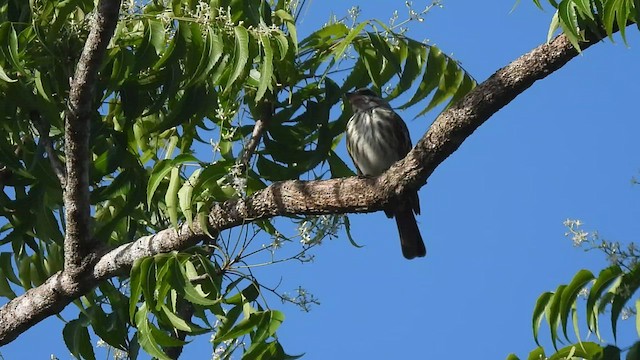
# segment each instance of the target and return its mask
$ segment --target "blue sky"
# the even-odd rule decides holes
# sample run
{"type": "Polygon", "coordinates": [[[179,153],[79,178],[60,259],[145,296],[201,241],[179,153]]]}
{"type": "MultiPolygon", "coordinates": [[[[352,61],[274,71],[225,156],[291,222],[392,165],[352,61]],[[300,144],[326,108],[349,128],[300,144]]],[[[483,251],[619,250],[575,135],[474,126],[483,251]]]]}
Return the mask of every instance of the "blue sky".
{"type": "MultiPolygon", "coordinates": [[[[307,353],[305,359],[419,359],[472,358],[500,359],[512,351],[524,358],[535,346],[531,330],[531,315],[537,296],[569,281],[581,267],[596,272],[607,265],[604,255],[575,248],[565,236],[564,219],[582,219],[586,230],[597,230],[605,240],[631,242],[640,231],[638,197],[640,188],[630,185],[632,176],[640,177],[638,103],[633,85],[640,78],[637,29],[629,29],[629,48],[620,41],[599,43],[555,73],[534,85],[476,131],[461,147],[436,170],[420,193],[423,214],[417,218],[428,250],[427,258],[407,261],[401,255],[395,224],[381,213],[351,216],[353,236],[365,248],[354,248],[345,237],[325,242],[316,252],[316,260],[312,264],[275,266],[262,270],[267,278],[283,279],[283,288],[293,289],[302,284],[322,302],[306,314],[289,305],[271,304],[284,311],[287,317],[278,335],[289,354],[307,353]]],[[[443,9],[433,9],[422,23],[411,22],[409,35],[419,40],[426,38],[459,61],[480,82],[512,60],[545,41],[552,8],[540,12],[531,1],[524,1],[511,13],[513,1],[477,2],[445,1],[443,9]]],[[[403,1],[311,1],[298,30],[302,37],[326,21],[332,13],[341,18],[353,4],[361,7],[360,19],[379,18],[386,21],[397,8],[401,20],[407,11],[403,1]]],[[[46,359],[52,352],[62,359],[70,358],[62,340],[60,320],[49,318],[0,351],[6,360],[22,358],[26,351],[35,359],[46,359]]],[[[437,113],[413,120],[418,108],[401,113],[409,125],[414,143],[426,130],[437,113]]],[[[201,343],[188,350],[188,358],[210,359],[211,349],[201,343]]],[[[627,347],[636,336],[632,325],[623,323],[626,334],[618,345],[627,347]]],[[[428,3],[414,1],[417,10],[428,3]]]]}

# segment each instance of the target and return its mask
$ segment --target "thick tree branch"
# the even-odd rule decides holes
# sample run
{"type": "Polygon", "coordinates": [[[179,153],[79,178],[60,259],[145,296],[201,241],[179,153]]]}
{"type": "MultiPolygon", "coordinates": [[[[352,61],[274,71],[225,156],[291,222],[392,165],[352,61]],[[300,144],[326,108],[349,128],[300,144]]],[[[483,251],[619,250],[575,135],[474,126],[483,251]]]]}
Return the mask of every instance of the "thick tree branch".
{"type": "Polygon", "coordinates": [[[66,227],[64,246],[65,258],[65,270],[70,271],[80,271],[83,267],[88,265],[87,256],[91,254],[95,245],[91,239],[90,226],[89,176],[90,160],[90,150],[89,145],[91,117],[96,110],[94,104],[95,86],[98,70],[102,60],[107,46],[114,32],[117,23],[120,6],[120,0],[101,0],[92,19],[91,29],[76,68],[75,74],[70,85],[68,109],[66,114],[65,131],[66,184],[64,194],[64,200],[66,227]]]}
{"type": "MultiPolygon", "coordinates": [[[[231,200],[214,206],[209,215],[209,226],[217,232],[257,219],[294,214],[316,214],[370,212],[380,210],[397,196],[407,190],[421,187],[436,167],[457,149],[467,137],[495,113],[538,80],[547,76],[564,65],[578,53],[562,34],[552,42],[538,47],[497,72],[471,92],[457,104],[441,114],[407,157],[380,177],[370,179],[352,178],[317,181],[288,181],[277,183],[244,199],[231,200]]],[[[0,345],[10,342],[27,329],[46,317],[58,312],[75,299],[81,296],[99,281],[126,273],[137,258],[187,248],[209,238],[196,221],[190,229],[186,223],[179,230],[167,229],[111,250],[96,254],[95,266],[72,278],[64,273],[57,273],[43,284],[14,299],[0,309],[0,345]]],[[[595,38],[583,44],[584,50],[601,39],[595,38]]]]}

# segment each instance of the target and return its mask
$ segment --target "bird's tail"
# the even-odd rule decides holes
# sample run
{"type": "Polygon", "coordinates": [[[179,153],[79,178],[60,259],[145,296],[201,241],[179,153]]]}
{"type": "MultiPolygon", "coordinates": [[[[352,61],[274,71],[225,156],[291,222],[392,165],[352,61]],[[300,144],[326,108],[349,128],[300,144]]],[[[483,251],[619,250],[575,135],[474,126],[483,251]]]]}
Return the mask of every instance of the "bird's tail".
{"type": "Polygon", "coordinates": [[[395,218],[399,233],[402,251],[405,258],[410,259],[417,257],[424,257],[426,254],[426,249],[422,238],[414,215],[412,209],[408,208],[397,209],[395,213],[395,218]]]}

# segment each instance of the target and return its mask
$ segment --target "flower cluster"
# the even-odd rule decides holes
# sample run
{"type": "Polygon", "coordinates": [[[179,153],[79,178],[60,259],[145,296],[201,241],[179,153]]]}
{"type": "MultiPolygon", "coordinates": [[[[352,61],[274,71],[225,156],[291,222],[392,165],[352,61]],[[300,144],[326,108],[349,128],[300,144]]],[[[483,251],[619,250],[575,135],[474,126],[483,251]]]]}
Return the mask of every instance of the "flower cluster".
{"type": "Polygon", "coordinates": [[[584,224],[579,220],[566,219],[563,223],[564,226],[567,227],[567,232],[565,232],[565,236],[567,237],[571,236],[574,246],[579,246],[583,243],[587,241],[589,233],[585,231],[583,231],[580,227],[584,224]]]}

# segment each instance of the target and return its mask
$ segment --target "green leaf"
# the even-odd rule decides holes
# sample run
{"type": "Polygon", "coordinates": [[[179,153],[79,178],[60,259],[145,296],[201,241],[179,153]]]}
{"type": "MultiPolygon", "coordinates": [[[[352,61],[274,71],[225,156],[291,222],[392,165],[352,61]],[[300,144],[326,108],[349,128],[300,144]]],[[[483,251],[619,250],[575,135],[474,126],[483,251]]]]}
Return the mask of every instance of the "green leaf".
{"type": "Polygon", "coordinates": [[[169,293],[173,288],[172,281],[173,277],[171,273],[173,266],[172,268],[173,257],[169,254],[165,254],[169,256],[160,256],[158,255],[154,256],[155,268],[156,287],[154,291],[155,296],[158,300],[152,310],[156,312],[160,311],[169,293]]]}
{"type": "Polygon", "coordinates": [[[577,303],[576,305],[575,301],[571,308],[572,322],[574,333],[578,342],[582,342],[579,325],[578,318],[577,303]]]}
{"type": "Polygon", "coordinates": [[[227,82],[226,89],[225,91],[229,91],[229,90],[233,84],[240,76],[244,72],[249,56],[249,50],[248,46],[249,40],[249,36],[247,31],[245,27],[239,26],[234,27],[235,41],[235,47],[233,63],[234,63],[234,67],[230,76],[227,82]]]}
{"type": "Polygon", "coordinates": [[[543,8],[540,2],[540,0],[533,0],[535,5],[541,10],[543,10],[543,8]]]}
{"type": "Polygon", "coordinates": [[[634,15],[634,20],[636,24],[636,26],[640,31],[640,0],[633,0],[633,7],[635,11],[633,15],[634,15]]]}
{"type": "Polygon", "coordinates": [[[178,202],[177,195],[180,188],[182,180],[180,176],[180,167],[176,167],[171,169],[171,174],[168,188],[165,194],[165,203],[167,208],[167,212],[169,216],[172,225],[176,230],[178,227],[178,202]]]}
{"type": "Polygon", "coordinates": [[[450,101],[447,105],[447,108],[455,104],[467,94],[476,87],[477,84],[475,80],[465,73],[464,72],[462,81],[455,91],[450,101]]]}
{"type": "Polygon", "coordinates": [[[220,320],[220,324],[217,330],[214,340],[214,344],[219,344],[224,340],[221,340],[222,336],[226,335],[236,322],[242,312],[242,307],[243,306],[239,305],[232,308],[223,316],[217,316],[220,320]]]}
{"type": "Polygon", "coordinates": [[[180,189],[177,194],[179,201],[180,209],[186,219],[189,226],[191,226],[193,218],[192,205],[192,199],[194,186],[202,169],[196,169],[192,174],[187,181],[185,181],[180,189]]]}
{"type": "Polygon", "coordinates": [[[162,304],[161,309],[164,315],[168,318],[171,323],[172,326],[177,329],[183,331],[187,332],[191,332],[191,328],[187,322],[186,321],[175,314],[164,304],[162,304]]]}
{"type": "Polygon", "coordinates": [[[12,290],[7,278],[4,274],[0,272],[0,296],[5,297],[11,299],[15,298],[16,296],[15,292],[12,290]]]}
{"type": "Polygon", "coordinates": [[[292,15],[286,11],[282,9],[279,9],[275,11],[274,15],[281,19],[281,20],[289,22],[294,22],[294,19],[292,15]]]}
{"type": "Polygon", "coordinates": [[[287,12],[281,9],[275,11],[275,15],[281,19],[282,21],[286,23],[287,29],[295,49],[295,53],[298,54],[298,44],[297,31],[294,18],[287,12]]]}
{"type": "Polygon", "coordinates": [[[275,40],[278,47],[279,56],[279,60],[281,61],[285,60],[286,57],[288,52],[289,46],[288,40],[287,39],[281,32],[277,32],[274,37],[275,40]]]}
{"type": "Polygon", "coordinates": [[[545,352],[544,354],[544,350],[542,347],[538,347],[529,353],[528,360],[535,360],[546,359],[545,352]]]}
{"type": "Polygon", "coordinates": [[[575,10],[571,4],[566,4],[561,8],[559,7],[557,12],[558,12],[559,23],[564,33],[567,37],[576,50],[579,52],[581,51],[579,44],[581,37],[578,32],[576,21],[576,17],[575,10]]]}
{"type": "Polygon", "coordinates": [[[328,162],[330,167],[331,175],[332,173],[332,178],[338,178],[345,177],[354,176],[355,174],[335,152],[331,150],[328,158],[328,162]]]}
{"type": "Polygon", "coordinates": [[[617,24],[621,37],[623,40],[624,44],[628,46],[628,43],[626,37],[626,28],[630,13],[629,8],[630,5],[628,1],[622,0],[620,3],[616,16],[617,24]]]}
{"type": "Polygon", "coordinates": [[[201,290],[199,284],[197,287],[192,284],[183,267],[177,262],[175,262],[172,272],[174,276],[174,283],[176,284],[175,288],[183,294],[185,299],[195,304],[205,306],[213,306],[219,304],[222,299],[217,297],[220,294],[206,294],[201,290]],[[216,296],[216,299],[209,299],[210,295],[216,296]]]}
{"type": "Polygon", "coordinates": [[[565,32],[570,32],[566,35],[572,38],[577,39],[581,36],[578,33],[577,25],[576,21],[577,17],[575,9],[575,5],[574,1],[564,0],[560,2],[558,9],[558,15],[560,20],[560,24],[562,25],[565,32]]]}
{"type": "Polygon", "coordinates": [[[580,12],[583,15],[592,20],[596,19],[595,18],[592,9],[591,4],[589,0],[573,0],[574,4],[580,12]]]}
{"type": "Polygon", "coordinates": [[[209,330],[201,327],[187,320],[183,319],[178,316],[170,309],[166,305],[162,304],[161,309],[163,313],[169,320],[172,326],[177,329],[187,332],[191,334],[201,334],[209,331],[209,330]]]}
{"type": "Polygon", "coordinates": [[[559,309],[562,328],[564,336],[568,339],[567,334],[567,324],[568,318],[571,308],[574,304],[580,291],[594,278],[593,274],[590,271],[582,269],[576,274],[569,285],[563,291],[559,309]]]}
{"type": "Polygon", "coordinates": [[[368,22],[362,22],[357,26],[352,29],[344,39],[339,42],[332,52],[335,62],[340,61],[343,55],[348,47],[353,41],[362,31],[367,24],[368,26],[368,22]]]}
{"type": "Polygon", "coordinates": [[[16,70],[20,73],[25,73],[25,70],[21,64],[18,47],[18,38],[13,23],[10,27],[9,36],[9,59],[16,70]]]}
{"type": "Polygon", "coordinates": [[[597,306],[597,302],[600,298],[604,290],[610,286],[612,282],[619,278],[622,273],[622,271],[617,265],[601,270],[595,282],[591,288],[587,300],[586,308],[587,316],[587,322],[589,330],[594,332],[598,332],[596,324],[598,315],[597,306]]]}
{"type": "Polygon", "coordinates": [[[598,355],[603,352],[603,348],[598,344],[591,342],[581,342],[581,343],[570,345],[563,348],[559,350],[554,354],[547,359],[550,360],[560,360],[581,358],[590,359],[594,359],[598,355]]]}
{"type": "Polygon", "coordinates": [[[304,356],[304,354],[294,356],[286,354],[280,343],[276,340],[268,343],[263,343],[262,347],[259,351],[255,351],[252,355],[242,359],[245,360],[261,360],[282,359],[289,360],[298,359],[304,356]]]}
{"type": "Polygon", "coordinates": [[[88,330],[81,320],[75,319],[67,323],[63,329],[63,337],[67,347],[73,356],[79,359],[87,359],[94,360],[95,356],[91,342],[88,330]]]}
{"type": "Polygon", "coordinates": [[[207,32],[205,37],[206,43],[201,55],[201,59],[188,84],[192,84],[201,82],[208,76],[210,72],[222,57],[224,50],[222,36],[212,29],[207,28],[207,32]]]}
{"type": "Polygon", "coordinates": [[[8,76],[5,71],[3,67],[0,64],[0,79],[6,82],[12,83],[17,81],[17,79],[13,79],[8,76]]]}
{"type": "Polygon", "coordinates": [[[161,343],[165,346],[180,346],[186,343],[171,337],[157,328],[151,323],[149,321],[147,317],[149,313],[145,305],[143,305],[138,311],[135,316],[135,325],[138,330],[137,337],[139,344],[149,355],[161,360],[172,360],[162,351],[161,343]]]}
{"type": "Polygon", "coordinates": [[[341,23],[335,23],[323,27],[311,34],[300,42],[300,46],[303,50],[303,51],[316,49],[321,46],[328,47],[335,44],[336,39],[345,37],[349,34],[349,30],[345,24],[341,23]]]}
{"type": "MultiPolygon", "coordinates": [[[[116,348],[124,350],[127,346],[128,338],[127,330],[128,326],[128,322],[126,318],[120,317],[118,313],[122,310],[122,306],[127,306],[120,297],[123,297],[121,293],[119,297],[109,296],[110,306],[118,308],[108,315],[103,310],[100,305],[96,304],[89,306],[85,314],[89,319],[93,330],[97,336],[108,344],[116,348]]],[[[109,284],[111,287],[108,292],[119,291],[109,284]]],[[[105,289],[104,282],[100,287],[101,291],[105,289]]]]}
{"type": "Polygon", "coordinates": [[[23,256],[18,263],[18,275],[22,286],[26,291],[32,287],[31,270],[31,260],[29,256],[23,256]]]}
{"type": "Polygon", "coordinates": [[[640,299],[638,299],[635,304],[636,314],[635,318],[636,318],[635,324],[636,326],[636,330],[639,337],[640,337],[640,299]]]}
{"type": "Polygon", "coordinates": [[[444,75],[447,65],[447,59],[440,49],[430,45],[426,68],[422,79],[418,86],[418,89],[412,98],[408,102],[401,106],[403,110],[417,103],[429,95],[438,85],[442,76],[444,75]]]}
{"type": "Polygon", "coordinates": [[[147,204],[150,208],[156,190],[163,180],[164,180],[165,176],[171,172],[174,166],[185,163],[190,162],[198,162],[198,159],[192,155],[188,154],[181,154],[172,160],[167,159],[160,161],[155,165],[151,174],[149,180],[147,187],[147,204]]]}
{"type": "Polygon", "coordinates": [[[557,348],[558,335],[557,334],[558,327],[560,323],[560,306],[562,298],[563,293],[566,288],[566,285],[560,285],[556,290],[551,299],[551,303],[547,308],[546,315],[548,320],[551,336],[551,338],[554,348],[557,348]]]}
{"type": "Polygon", "coordinates": [[[257,285],[252,283],[240,292],[232,296],[225,299],[224,302],[228,304],[242,304],[250,302],[256,300],[259,295],[259,289],[257,285]]]}
{"type": "Polygon", "coordinates": [[[358,44],[356,48],[360,56],[360,59],[364,64],[371,82],[376,88],[382,88],[386,81],[382,78],[383,72],[383,63],[380,59],[378,54],[373,50],[369,47],[358,44]]]}
{"type": "Polygon", "coordinates": [[[261,100],[264,96],[267,89],[272,89],[273,63],[273,50],[271,46],[270,39],[267,35],[261,35],[260,38],[261,42],[264,52],[263,61],[260,66],[260,78],[258,88],[256,92],[255,101],[257,102],[261,100]]]}
{"type": "Polygon", "coordinates": [[[196,207],[197,205],[197,220],[200,227],[205,233],[209,238],[213,239],[217,236],[211,233],[210,229],[209,220],[208,216],[212,206],[213,199],[208,199],[207,201],[201,202],[197,202],[196,207]]]}
{"type": "Polygon", "coordinates": [[[601,360],[620,360],[620,357],[621,351],[618,347],[611,345],[607,345],[603,350],[600,356],[596,357],[594,357],[594,359],[601,360]]]}
{"type": "Polygon", "coordinates": [[[456,62],[449,58],[444,75],[441,79],[437,90],[427,107],[418,114],[417,117],[421,116],[440,104],[448,98],[456,93],[456,91],[462,82],[465,74],[459,67],[456,62]]]}
{"type": "Polygon", "coordinates": [[[617,323],[621,313],[627,302],[640,286],[640,264],[638,264],[629,272],[623,275],[620,285],[616,290],[611,305],[611,317],[612,331],[615,341],[617,338],[617,323]]]}
{"type": "Polygon", "coordinates": [[[250,313],[249,317],[244,319],[231,329],[225,334],[223,334],[216,338],[217,341],[223,341],[235,339],[251,332],[268,316],[265,312],[261,312],[250,313]]]}
{"type": "MultiPolygon", "coordinates": [[[[341,88],[343,93],[355,88],[358,88],[366,86],[370,83],[366,76],[368,71],[365,65],[362,57],[357,59],[357,60],[354,66],[351,71],[347,76],[341,88]]],[[[346,119],[345,122],[346,125],[346,119]]]]}
{"type": "Polygon", "coordinates": [[[263,156],[258,156],[256,166],[260,174],[264,179],[272,181],[279,181],[292,179],[296,179],[300,175],[301,171],[294,167],[286,167],[267,159],[263,156]]]}
{"type": "Polygon", "coordinates": [[[262,348],[264,350],[265,341],[270,337],[273,336],[284,320],[284,314],[276,310],[273,310],[264,312],[264,317],[257,327],[255,335],[252,338],[252,343],[245,353],[243,357],[249,357],[253,354],[258,353],[258,349],[262,348]]]}
{"type": "Polygon", "coordinates": [[[134,321],[134,317],[137,307],[137,303],[142,293],[142,275],[140,269],[143,262],[147,260],[147,258],[138,258],[134,263],[131,269],[130,274],[130,289],[129,310],[130,322],[133,323],[134,321]]]}
{"type": "Polygon", "coordinates": [[[547,42],[550,42],[553,38],[555,33],[558,28],[559,24],[559,21],[558,12],[556,11],[553,16],[551,21],[550,24],[547,35],[547,42]]]}
{"type": "Polygon", "coordinates": [[[136,307],[141,295],[145,295],[145,301],[150,304],[153,304],[154,297],[152,296],[155,289],[155,274],[152,267],[154,264],[154,257],[145,257],[135,261],[130,273],[130,290],[131,294],[130,296],[129,311],[130,321],[134,324],[134,316],[136,313],[137,307],[136,307]]]}
{"type": "Polygon", "coordinates": [[[640,360],[640,342],[635,342],[631,348],[629,350],[626,357],[626,360],[640,360]]]}
{"type": "Polygon", "coordinates": [[[604,12],[602,15],[602,19],[605,30],[611,41],[613,41],[613,28],[616,17],[621,15],[618,12],[622,1],[616,0],[608,0],[604,2],[604,12]]]}
{"type": "Polygon", "coordinates": [[[552,297],[553,297],[553,293],[549,292],[545,292],[537,299],[533,314],[532,327],[534,338],[536,344],[540,345],[538,337],[538,333],[541,322],[547,308],[552,297]]]}
{"type": "Polygon", "coordinates": [[[15,273],[12,265],[12,261],[13,255],[8,252],[2,252],[0,255],[0,269],[6,278],[13,283],[17,285],[22,285],[15,273]]]}
{"type": "MultiPolygon", "coordinates": [[[[402,74],[402,68],[400,62],[399,56],[392,51],[390,46],[386,39],[382,37],[379,33],[367,32],[367,34],[372,46],[385,60],[389,62],[394,69],[397,74],[402,74]]],[[[407,57],[407,63],[405,63],[405,73],[410,72],[415,72],[415,67],[409,65],[409,62],[414,62],[415,58],[411,59],[407,57]]],[[[413,78],[417,75],[417,71],[415,75],[413,78]]],[[[404,73],[402,76],[405,77],[404,73]]],[[[400,82],[402,83],[402,79],[400,82]]]]}
{"type": "Polygon", "coordinates": [[[393,98],[408,90],[419,75],[423,66],[427,59],[427,48],[424,44],[410,40],[406,40],[406,52],[406,59],[400,80],[397,86],[393,91],[390,98],[393,98]]]}
{"type": "Polygon", "coordinates": [[[166,48],[166,44],[165,29],[162,21],[155,19],[147,19],[147,25],[149,33],[149,43],[154,49],[156,54],[162,54],[166,48]]]}

